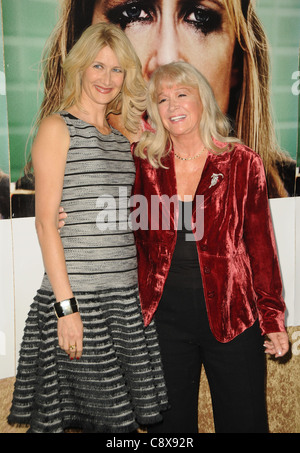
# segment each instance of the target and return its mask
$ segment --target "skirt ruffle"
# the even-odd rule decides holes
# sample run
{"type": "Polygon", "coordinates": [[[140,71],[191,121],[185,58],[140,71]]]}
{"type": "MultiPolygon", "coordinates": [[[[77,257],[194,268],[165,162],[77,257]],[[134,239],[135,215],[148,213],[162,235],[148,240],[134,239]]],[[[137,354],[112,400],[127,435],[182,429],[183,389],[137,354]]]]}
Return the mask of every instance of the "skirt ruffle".
{"type": "Polygon", "coordinates": [[[75,293],[79,303],[80,312],[84,327],[83,355],[80,360],[71,361],[66,353],[59,348],[57,336],[57,321],[52,305],[55,296],[51,292],[39,290],[31,306],[27,320],[20,352],[20,356],[11,411],[8,420],[10,424],[26,424],[30,426],[28,432],[45,433],[61,433],[66,429],[75,428],[82,429],[86,432],[100,432],[113,433],[132,432],[139,427],[159,422],[162,417],[161,412],[167,408],[167,397],[156,331],[153,321],[146,329],[143,324],[137,287],[107,290],[96,293],[75,293]]]}

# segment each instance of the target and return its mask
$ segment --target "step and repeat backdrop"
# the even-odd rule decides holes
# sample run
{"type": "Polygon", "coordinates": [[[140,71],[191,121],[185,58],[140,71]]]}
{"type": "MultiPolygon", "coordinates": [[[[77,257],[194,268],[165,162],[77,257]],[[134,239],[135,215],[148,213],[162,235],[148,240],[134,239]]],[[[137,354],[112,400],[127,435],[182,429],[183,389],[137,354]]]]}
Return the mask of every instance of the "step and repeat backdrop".
{"type": "MultiPolygon", "coordinates": [[[[24,169],[29,157],[35,123],[42,105],[46,113],[58,105],[63,78],[60,65],[65,56],[84,29],[92,23],[107,21],[121,26],[132,42],[141,60],[144,76],[147,81],[156,66],[175,60],[186,60],[194,65],[208,78],[221,108],[230,117],[239,137],[262,156],[265,164],[270,201],[284,286],[284,294],[287,306],[286,322],[291,344],[290,356],[282,362],[268,360],[268,404],[273,432],[300,432],[299,374],[300,370],[300,252],[299,103],[300,81],[299,54],[300,26],[300,0],[210,0],[193,0],[186,2],[173,0],[1,0],[0,66],[0,363],[0,379],[14,378],[18,358],[18,352],[28,308],[42,279],[43,265],[34,225],[34,178],[25,174],[24,169]],[[252,9],[256,12],[250,21],[244,20],[252,9]],[[234,31],[236,40],[226,39],[234,31]]],[[[206,415],[210,411],[209,392],[204,382],[200,394],[204,426],[210,418],[206,415]]],[[[112,125],[118,127],[119,118],[111,118],[112,125]]]]}

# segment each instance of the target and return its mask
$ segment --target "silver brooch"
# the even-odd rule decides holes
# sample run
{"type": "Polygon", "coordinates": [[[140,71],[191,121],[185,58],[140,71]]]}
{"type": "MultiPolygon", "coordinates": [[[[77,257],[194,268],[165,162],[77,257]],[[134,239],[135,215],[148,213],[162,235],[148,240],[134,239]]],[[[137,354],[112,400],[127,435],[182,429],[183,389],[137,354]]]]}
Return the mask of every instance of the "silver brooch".
{"type": "Polygon", "coordinates": [[[217,184],[219,176],[220,177],[224,178],[223,177],[223,174],[220,173],[218,174],[213,173],[211,177],[211,183],[209,187],[210,188],[215,185],[217,184]]]}

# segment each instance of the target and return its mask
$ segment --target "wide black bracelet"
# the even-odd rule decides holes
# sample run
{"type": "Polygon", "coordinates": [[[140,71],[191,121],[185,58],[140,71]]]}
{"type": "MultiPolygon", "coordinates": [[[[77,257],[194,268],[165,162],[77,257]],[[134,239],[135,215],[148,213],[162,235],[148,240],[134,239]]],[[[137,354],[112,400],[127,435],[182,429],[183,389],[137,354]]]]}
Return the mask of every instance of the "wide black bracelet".
{"type": "Polygon", "coordinates": [[[69,299],[67,299],[53,304],[54,308],[57,318],[59,318],[75,313],[79,311],[78,303],[75,297],[69,299]]]}

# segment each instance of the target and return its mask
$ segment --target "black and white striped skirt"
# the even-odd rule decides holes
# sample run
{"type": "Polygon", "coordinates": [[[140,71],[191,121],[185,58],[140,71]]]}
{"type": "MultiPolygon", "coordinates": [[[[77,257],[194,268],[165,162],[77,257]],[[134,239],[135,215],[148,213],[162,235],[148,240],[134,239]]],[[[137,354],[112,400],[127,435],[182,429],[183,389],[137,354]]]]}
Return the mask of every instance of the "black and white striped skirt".
{"type": "Polygon", "coordinates": [[[157,337],[153,322],[145,329],[142,318],[137,287],[107,290],[96,293],[75,293],[79,303],[80,312],[84,327],[83,354],[80,360],[70,360],[67,354],[59,348],[57,334],[57,320],[52,306],[54,294],[44,290],[39,290],[31,306],[27,320],[20,352],[20,356],[11,411],[7,421],[12,424],[26,424],[30,426],[28,432],[43,433],[60,433],[67,429],[82,429],[86,432],[99,432],[114,433],[131,432],[142,426],[146,426],[160,421],[162,417],[161,413],[167,406],[167,398],[157,337]]]}

